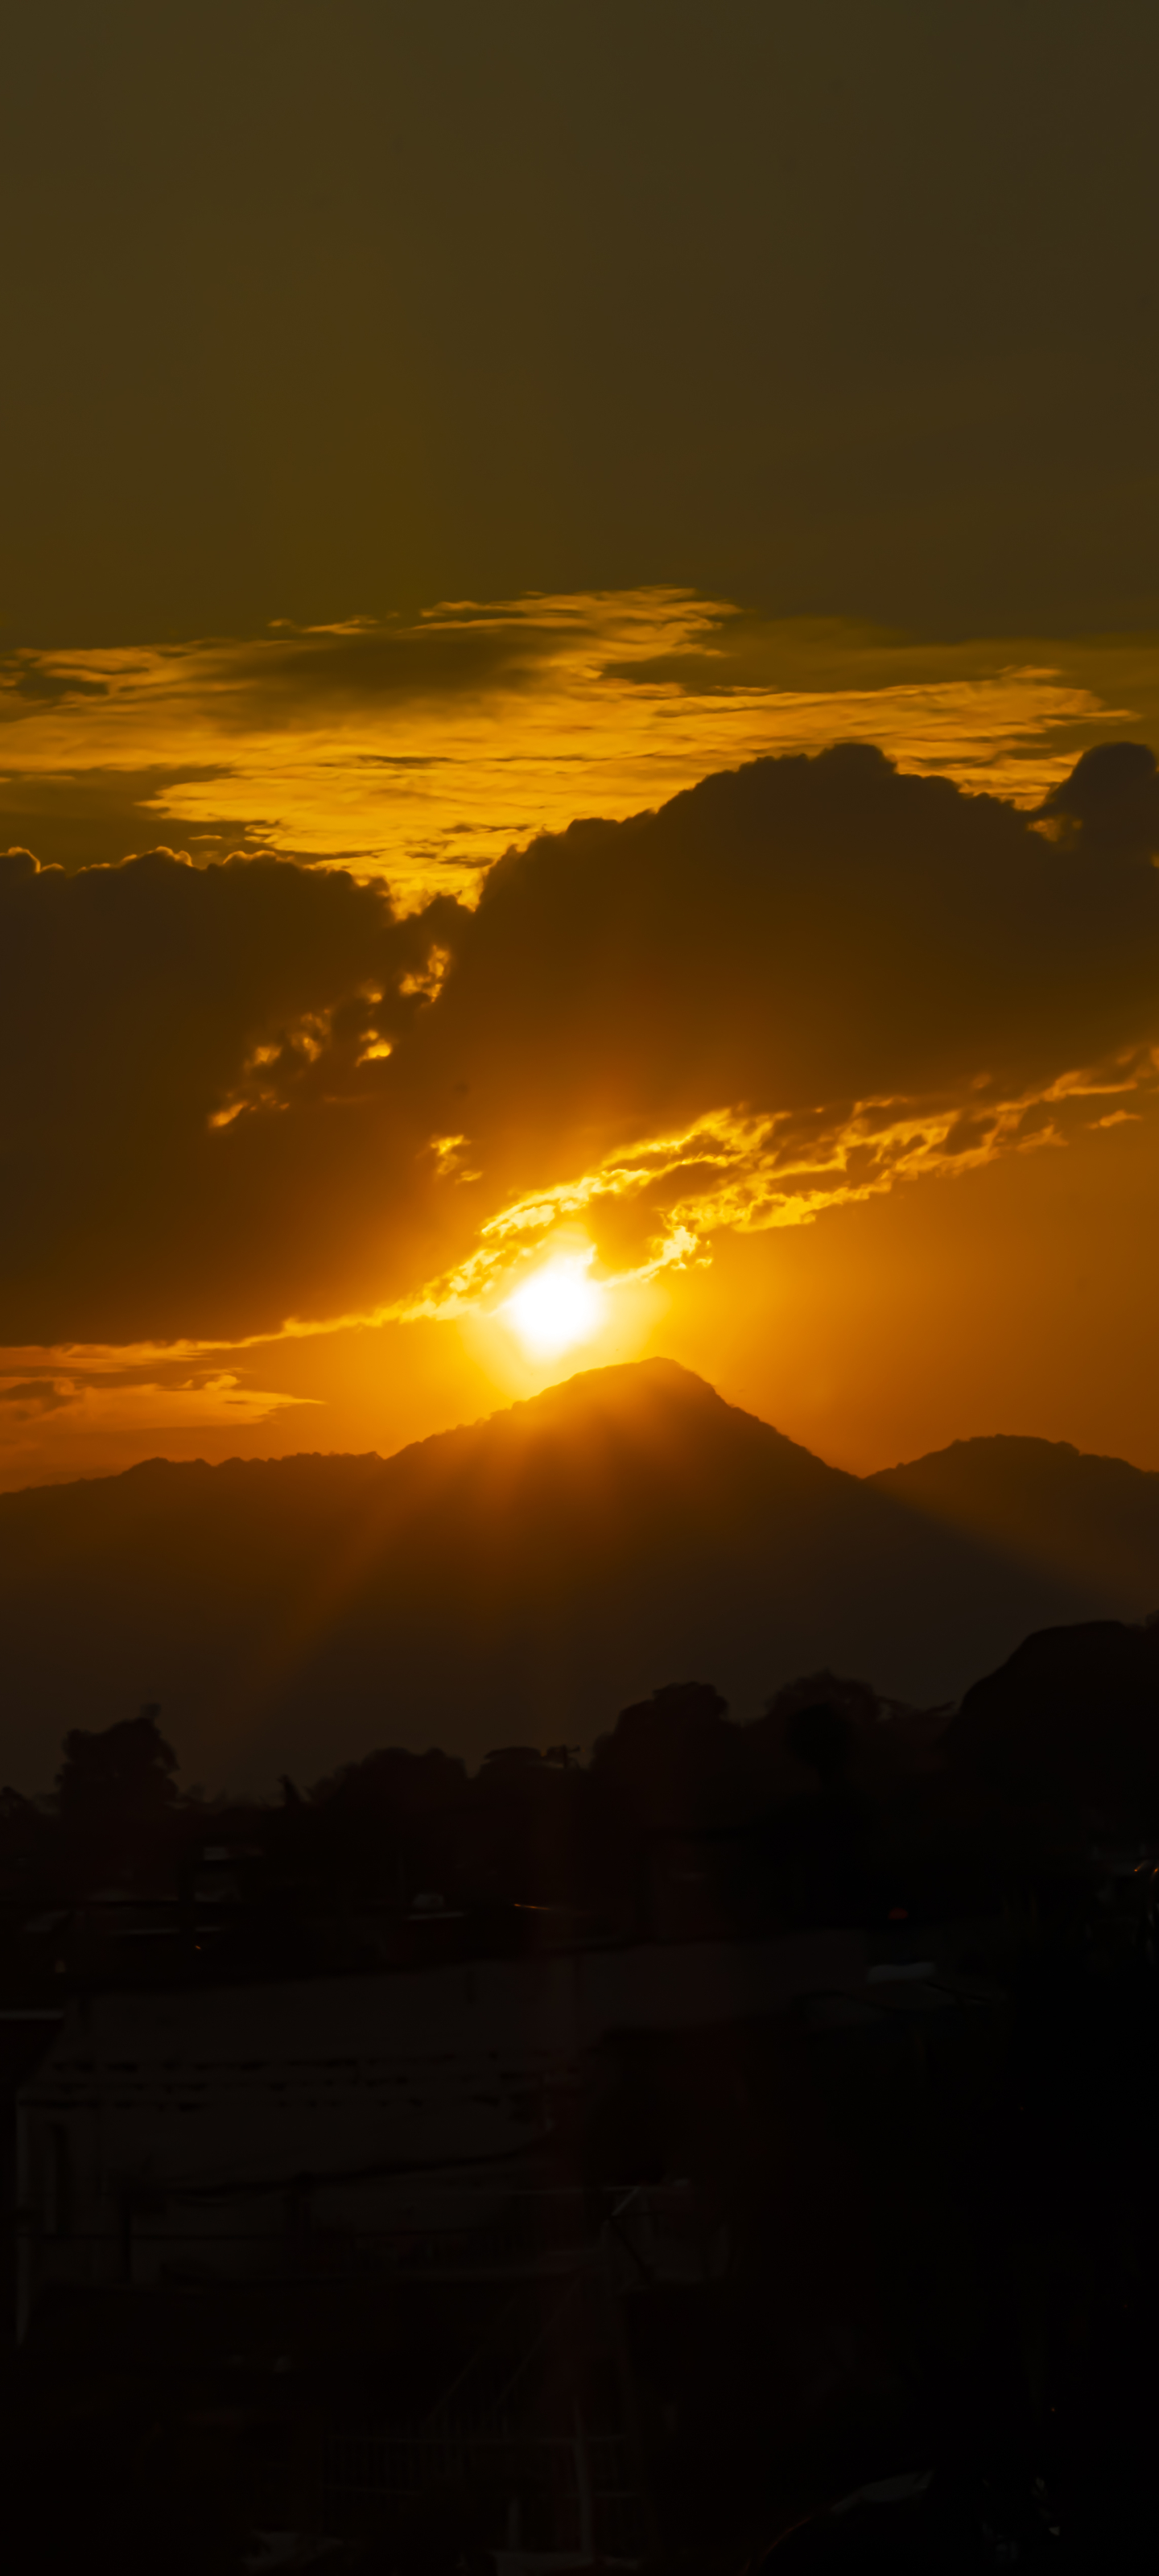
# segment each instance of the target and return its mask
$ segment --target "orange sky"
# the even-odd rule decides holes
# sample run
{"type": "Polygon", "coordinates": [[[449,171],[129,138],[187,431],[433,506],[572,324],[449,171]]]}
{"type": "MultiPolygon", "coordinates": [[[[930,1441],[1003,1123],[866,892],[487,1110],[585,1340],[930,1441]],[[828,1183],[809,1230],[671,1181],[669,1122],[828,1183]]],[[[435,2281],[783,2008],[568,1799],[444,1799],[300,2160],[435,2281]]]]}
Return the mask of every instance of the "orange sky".
{"type": "Polygon", "coordinates": [[[629,1298],[612,1328],[570,1355],[536,1367],[509,1336],[439,1323],[361,1327],[191,1363],[89,1373],[66,1359],[55,1364],[58,1385],[70,1378],[82,1391],[53,1415],[10,1428],[4,1485],[112,1471],[142,1456],[266,1456],[313,1448],[382,1451],[491,1411],[581,1367],[662,1351],[703,1373],[729,1400],[751,1409],[833,1462],[863,1473],[962,1438],[1002,1430],[1036,1434],[1159,1469],[1159,1382],[1152,1357],[1159,1165],[1159,1122],[1150,1117],[1067,1149],[946,1181],[919,1183],[788,1234],[722,1240],[709,1267],[673,1276],[652,1297],[629,1298]]]}
{"type": "Polygon", "coordinates": [[[882,5],[552,7],[155,7],[60,5],[14,19],[4,61],[17,116],[0,167],[8,262],[0,478],[10,498],[0,608],[0,1486],[109,1470],[144,1455],[392,1445],[507,1401],[573,1364],[665,1350],[832,1459],[867,1469],[977,1430],[1039,1431],[1159,1465],[1150,1324],[1159,994],[1154,748],[1159,744],[1159,377],[1153,127],[1159,19],[1141,0],[1105,0],[1097,46],[1081,0],[882,5]],[[530,1354],[500,1310],[554,1256],[603,1301],[588,1339],[530,1354]]]}
{"type": "MultiPolygon", "coordinates": [[[[996,1428],[1069,1439],[1159,1465],[1148,1315],[1159,1122],[1141,941],[1150,915],[1103,916],[1099,823],[1064,811],[1075,758],[1099,743],[1155,738],[1159,651],[1146,640],[937,647],[828,622],[768,623],[672,594],[531,601],[269,642],[128,654],[24,655],[48,693],[15,696],[7,735],[10,795],[22,797],[50,876],[28,881],[54,929],[35,954],[46,991],[79,968],[63,890],[120,906],[111,949],[91,951],[91,976],[113,980],[64,1078],[50,1043],[37,1077],[97,1081],[111,1049],[127,1051],[77,1171],[110,1150],[126,1190],[125,1238],[94,1247],[86,1216],[70,1248],[66,1225],[41,1335],[35,1259],[1,1365],[0,1481],[9,1486],[170,1456],[386,1449],[539,1388],[574,1367],[664,1351],[832,1460],[863,1471],[996,1428]],[[481,921],[491,968],[451,954],[468,936],[487,856],[536,830],[663,805],[678,790],[740,758],[878,742],[899,776],[948,781],[951,809],[883,808],[869,772],[830,801],[809,881],[799,880],[792,818],[711,808],[695,826],[690,856],[664,860],[665,835],[687,831],[661,817],[659,868],[630,896],[639,845],[566,840],[535,849],[481,921]],[[254,888],[377,905],[385,885],[397,932],[368,917],[313,997],[240,997],[230,1032],[194,1067],[219,978],[244,984],[251,934],[264,961],[274,931],[221,928],[173,1002],[163,1000],[175,932],[156,912],[189,885],[243,895],[238,870],[282,853],[281,873],[257,865],[254,888]],[[600,1289],[596,1321],[560,1350],[529,1351],[502,1306],[516,1283],[562,1252],[600,1289]],[[172,1133],[188,1145],[185,1079],[202,1086],[193,1215],[165,1203],[155,1235],[175,1238],[155,1292],[130,1293],[143,1257],[129,1240],[172,1133]],[[212,1179],[213,1137],[242,1134],[293,1249],[283,1276],[212,1179]],[[185,863],[119,866],[133,793],[150,776],[158,826],[185,863]],[[333,998],[381,982],[382,936],[419,943],[394,969],[403,1034],[379,1034],[374,1009],[333,998]],[[768,941],[769,1020],[743,973],[729,1001],[729,932],[716,916],[749,905],[736,965],[753,942],[768,941]],[[434,1086],[408,1147],[391,1127],[385,1084],[434,1086]],[[1037,874],[1004,918],[1012,827],[1037,874]],[[222,805],[246,817],[245,859],[222,868],[222,805]],[[471,1060],[471,1083],[440,1093],[439,1045],[471,1060]],[[622,969],[610,966],[624,905],[645,906],[622,969]],[[569,1014],[536,1021],[538,986],[556,976],[569,1014]],[[269,1178],[292,1131],[307,1159],[280,1182],[269,1178]],[[682,909],[662,926],[664,869],[677,865],[682,909]],[[575,952],[575,902],[597,922],[591,954],[575,952]],[[978,841],[945,862],[939,836],[961,823],[978,841]],[[1058,820],[1028,834],[1020,818],[1062,794],[1058,820]],[[666,1000],[696,1029],[672,1055],[666,1000]],[[825,1040],[827,952],[842,1000],[825,1040]],[[170,1051],[151,1126],[141,1100],[170,1051]],[[341,1012],[361,1007],[369,1026],[346,1040],[341,1012]],[[816,982],[803,1022],[793,995],[801,975],[816,982]],[[1053,887],[1066,885],[1067,920],[1052,928],[1053,887]],[[381,1122],[353,1145],[348,1112],[381,1122]],[[334,1182],[325,1119],[345,1159],[334,1182]]],[[[58,1100],[40,1135],[44,1222],[60,1224],[51,1161],[65,1151],[58,1100]]]]}

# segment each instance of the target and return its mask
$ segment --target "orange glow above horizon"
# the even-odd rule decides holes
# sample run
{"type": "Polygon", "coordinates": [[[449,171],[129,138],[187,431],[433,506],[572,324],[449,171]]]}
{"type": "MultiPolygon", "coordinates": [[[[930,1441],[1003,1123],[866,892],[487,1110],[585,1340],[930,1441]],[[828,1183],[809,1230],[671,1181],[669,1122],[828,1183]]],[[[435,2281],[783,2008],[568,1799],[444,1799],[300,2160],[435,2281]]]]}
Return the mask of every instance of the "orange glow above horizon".
{"type": "MultiPolygon", "coordinates": [[[[673,792],[757,754],[874,743],[984,833],[992,797],[1023,811],[1112,733],[1159,733],[1159,645],[1149,637],[929,645],[845,621],[762,619],[690,592],[661,589],[444,605],[416,618],[273,630],[254,641],[21,653],[0,685],[10,785],[31,847],[43,816],[45,959],[67,904],[108,922],[103,968],[132,1022],[132,960],[176,953],[156,889],[239,922],[240,975],[280,949],[264,932],[249,954],[237,886],[350,889],[319,990],[308,940],[285,911],[285,998],[256,1000],[224,1069],[203,1074],[204,992],[189,970],[175,1134],[192,1077],[228,1213],[215,1287],[209,1258],[156,1326],[134,1289],[123,1343],[112,1298],[107,1341],[25,1341],[0,1352],[0,1486],[117,1468],[159,1447],[174,1455],[395,1446],[581,1371],[659,1354],[684,1360],[833,1461],[863,1467],[994,1426],[1080,1436],[1139,1460],[1159,1458],[1159,1410],[1125,1402],[1103,1345],[1089,1345],[1091,1208],[1105,1240],[1130,1211],[1105,1204],[1104,1169],[1154,1175],[1159,1155],[1159,1047],[1149,1002],[1119,1024],[1110,1005],[1131,961],[1113,906],[1089,966],[1109,994],[1107,1031],[1065,1053],[1088,954],[1071,940],[1038,1059],[980,947],[972,975],[942,968],[963,901],[873,843],[885,911],[866,905],[841,1028],[863,1033],[840,1081],[812,1071],[787,985],[774,1046],[756,966],[718,941],[728,849],[745,922],[744,836],[722,846],[719,813],[692,873],[646,880],[664,938],[652,952],[643,895],[632,917],[636,984],[618,990],[619,880],[606,869],[602,934],[570,957],[584,886],[535,909],[508,892],[557,864],[533,839],[591,816],[649,818],[673,792]],[[71,812],[95,827],[104,799],[124,846],[179,842],[185,864],[123,871],[51,841],[71,812]],[[495,879],[496,911],[421,944],[382,901],[384,879],[404,915],[437,891],[475,906],[487,871],[512,843],[526,847],[495,879]],[[1008,1319],[1023,1274],[1045,1314],[1059,1295],[1071,1335],[1056,1387],[1037,1384],[1030,1358],[1046,1337],[1008,1319]],[[934,987],[978,1029],[947,1072],[929,1035],[934,987]],[[283,1220],[286,1278],[246,1219],[249,1172],[283,1220]],[[559,1009],[520,1017],[547,959],[560,958],[559,1009]],[[283,852],[286,869],[205,868],[243,839],[239,860],[283,852]],[[1049,1210],[1058,1245],[1047,1276],[1039,1259],[1031,1209],[1049,1210]],[[397,1025],[376,1018],[398,937],[397,1025]],[[941,1280],[938,1299],[906,1309],[911,1273],[941,1280]],[[434,1035],[408,1090],[411,1027],[434,1035]],[[860,1017],[863,992],[890,973],[896,989],[860,1017]],[[977,1333],[979,1353],[969,1394],[957,1357],[977,1333]],[[302,1210],[277,1176],[298,1154],[302,1210]],[[877,1044],[880,1027],[911,1032],[900,1055],[877,1044]],[[460,960],[483,958],[459,1006],[460,960]],[[964,1205],[977,1209],[977,1244],[959,1234],[964,1205]],[[976,1005],[994,980],[994,1029],[976,1005]],[[952,1295],[938,1261],[956,1243],[952,1295]],[[401,1053],[397,1090],[377,1080],[401,1053]]],[[[838,869],[809,926],[753,909],[769,978],[793,937],[817,1026],[829,1005],[824,959],[863,881],[838,869]]],[[[46,1057],[39,1082],[21,1075],[52,1154],[58,1063],[46,1057]]],[[[1037,1010],[1050,903],[1023,944],[1024,991],[1037,1010]]],[[[77,1043],[76,1118],[108,1054],[97,1025],[87,1056],[77,1043]]],[[[1049,819],[1032,848],[1057,855],[1063,920],[1077,877],[1049,819]]],[[[1146,1219],[1119,1280],[1153,1267],[1152,1197],[1146,1219]]],[[[1132,1324],[1135,1386],[1155,1377],[1141,1311],[1132,1324]]],[[[137,1129],[112,1098],[131,1157],[137,1129]]]]}

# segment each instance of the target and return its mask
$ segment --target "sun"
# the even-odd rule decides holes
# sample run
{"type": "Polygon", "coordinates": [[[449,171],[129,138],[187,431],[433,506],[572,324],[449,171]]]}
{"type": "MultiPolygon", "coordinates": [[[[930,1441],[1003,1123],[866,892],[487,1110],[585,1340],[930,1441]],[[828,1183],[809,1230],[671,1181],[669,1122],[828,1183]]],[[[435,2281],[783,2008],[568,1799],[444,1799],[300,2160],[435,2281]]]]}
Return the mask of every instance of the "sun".
{"type": "Polygon", "coordinates": [[[606,1319],[605,1293],[586,1275],[594,1255],[591,1246],[581,1252],[556,1255],[530,1276],[498,1309],[533,1358],[547,1358],[594,1337],[606,1319]]]}

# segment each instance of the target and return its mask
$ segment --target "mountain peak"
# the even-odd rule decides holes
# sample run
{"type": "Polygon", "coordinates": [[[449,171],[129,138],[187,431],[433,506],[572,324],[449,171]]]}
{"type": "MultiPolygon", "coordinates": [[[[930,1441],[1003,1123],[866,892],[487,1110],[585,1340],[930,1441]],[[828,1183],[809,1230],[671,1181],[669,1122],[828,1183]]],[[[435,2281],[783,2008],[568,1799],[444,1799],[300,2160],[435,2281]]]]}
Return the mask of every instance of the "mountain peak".
{"type": "Polygon", "coordinates": [[[0,1557],[0,1682],[10,1774],[35,1788],[51,1775],[68,1726],[101,1727],[156,1702],[186,1772],[221,1785],[319,1776],[378,1747],[442,1748],[474,1760],[494,1744],[586,1743],[661,1685],[695,1674],[712,1682],[742,1721],[796,1676],[829,1668],[912,1705],[942,1704],[1008,1655],[1030,1631],[1077,1619],[1145,1616],[1159,1596],[1159,1477],[1034,1443],[1051,1475],[1026,1478],[1023,1443],[964,1444],[923,1467],[864,1481],[834,1468],[725,1399],[694,1371],[661,1357],[572,1373],[528,1400],[394,1454],[177,1465],[4,1497],[0,1557]],[[933,1488],[980,1455],[1016,1499],[1002,1515],[939,1505],[933,1488]]]}
{"type": "Polygon", "coordinates": [[[699,1397],[720,1401],[710,1383],[675,1360],[657,1355],[634,1361],[616,1363],[578,1370],[549,1384],[513,1410],[542,1405],[559,1398],[608,1395],[612,1398],[636,1388],[652,1387],[679,1394],[695,1391],[699,1397]]]}
{"type": "Polygon", "coordinates": [[[558,1409],[593,1407],[610,1412],[631,1407],[643,1398],[724,1407],[724,1400],[705,1378],[663,1355],[579,1370],[487,1418],[500,1421],[505,1415],[538,1418],[558,1409]]]}

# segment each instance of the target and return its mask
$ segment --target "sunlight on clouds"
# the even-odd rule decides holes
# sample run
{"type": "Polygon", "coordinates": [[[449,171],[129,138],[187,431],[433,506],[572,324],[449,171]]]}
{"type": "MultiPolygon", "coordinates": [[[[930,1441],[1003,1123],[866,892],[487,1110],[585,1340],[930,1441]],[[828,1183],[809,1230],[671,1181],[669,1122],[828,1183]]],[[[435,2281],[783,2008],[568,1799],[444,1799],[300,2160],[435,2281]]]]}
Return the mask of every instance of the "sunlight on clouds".
{"type": "MultiPolygon", "coordinates": [[[[243,1426],[265,1420],[272,1411],[311,1400],[241,1386],[235,1374],[221,1373],[201,1381],[170,1385],[154,1382],[133,1382],[111,1385],[58,1376],[0,1380],[0,1441],[20,1423],[37,1420],[46,1412],[52,1412],[55,1428],[111,1431],[243,1426]]],[[[124,1367],[127,1353],[121,1351],[108,1357],[124,1367]]]]}
{"type": "MultiPolygon", "coordinates": [[[[87,1355],[50,1353],[4,1353],[8,1371],[0,1380],[0,1489],[42,1479],[46,1473],[82,1474],[107,1471],[190,1434],[198,1441],[215,1432],[238,1438],[293,1408],[317,1406],[316,1397],[248,1388],[230,1370],[168,1384],[153,1375],[146,1379],[128,1377],[130,1355],[124,1349],[87,1355]],[[26,1373],[12,1374],[13,1362],[21,1358],[26,1373]]],[[[152,1355],[155,1364],[174,1354],[159,1352],[152,1355]]]]}
{"type": "Polygon", "coordinates": [[[836,739],[875,741],[901,764],[1032,803],[1066,772],[1077,749],[1159,701],[1159,659],[1145,638],[1064,646],[1036,641],[924,646],[831,620],[762,621],[687,591],[659,589],[442,605],[407,625],[365,619],[313,630],[282,626],[258,639],[11,656],[0,667],[0,716],[7,748],[5,795],[42,858],[54,857],[54,815],[125,786],[124,849],[171,841],[202,862],[240,844],[386,874],[405,908],[442,889],[472,901],[480,875],[506,847],[586,813],[619,818],[657,804],[707,773],[769,751],[815,750],[836,739]],[[27,695],[31,674],[52,687],[45,698],[27,695]]]}
{"type": "MultiPolygon", "coordinates": [[[[808,1227],[825,1211],[883,1198],[907,1179],[950,1176],[1065,1146],[1086,1133],[1135,1122],[1141,1113],[1122,1102],[1159,1096],[1159,1060],[1148,1049],[1112,1065],[1069,1075],[1035,1095],[998,1101],[975,1089],[972,1101],[864,1102],[849,1110],[793,1118],[718,1111],[682,1133],[642,1141],[565,1184],[513,1201],[484,1226],[469,1258],[416,1295],[361,1313],[301,1320],[231,1342],[33,1347],[4,1354],[10,1374],[0,1381],[0,1486],[113,1468],[190,1435],[199,1446],[215,1432],[240,1435],[319,1398],[251,1389],[226,1369],[195,1379],[188,1364],[216,1351],[236,1362],[248,1348],[264,1347],[263,1367],[277,1367],[276,1345],[334,1342],[341,1334],[426,1320],[456,1327],[467,1361],[503,1402],[534,1396],[566,1366],[603,1366],[639,1357],[655,1345],[679,1278],[709,1272],[726,1239],[808,1227]],[[576,1291],[594,1293],[598,1311],[577,1312],[576,1291]],[[185,1363],[179,1383],[165,1384],[162,1373],[185,1363]]],[[[332,1445],[325,1431],[302,1445],[332,1445]]]]}
{"type": "MultiPolygon", "coordinates": [[[[663,1272],[711,1261],[713,1238],[810,1224],[823,1212],[887,1193],[901,1180],[953,1176],[1008,1156],[1064,1145],[1077,1128],[1114,1125],[1139,1113],[1102,1105],[1122,1094],[1159,1094],[1159,1052],[1142,1048],[1099,1069],[1069,1073],[1043,1089],[1011,1099],[987,1099],[984,1080],[969,1100],[865,1101],[843,1111],[751,1117],[736,1109],[712,1112],[682,1134],[646,1140],[569,1181],[514,1202],[482,1225],[476,1249],[454,1270],[388,1311],[391,1320],[456,1319],[489,1305],[517,1259],[548,1231],[583,1217],[599,1241],[601,1220],[615,1214],[617,1240],[624,1242],[623,1209],[628,1206],[635,1255],[605,1280],[609,1289],[652,1282],[663,1272]]],[[[526,1295],[552,1274],[553,1264],[535,1273],[526,1295]]]]}
{"type": "MultiPolygon", "coordinates": [[[[624,824],[597,821],[512,854],[476,911],[447,902],[399,920],[374,875],[300,866],[200,868],[158,853],[132,867],[52,871],[17,851],[0,870],[6,926],[4,1034],[19,1148],[6,1300],[3,1476],[29,1480],[34,1456],[89,1473],[93,1458],[266,1443],[265,1419],[293,1401],[240,1386],[231,1368],[312,1396],[325,1363],[292,1346],[393,1325],[366,1360],[405,1377],[418,1350],[464,1404],[538,1391],[572,1348],[586,1367],[638,1356],[667,1300],[678,1319],[717,1257],[726,1273],[741,1238],[800,1232],[827,1210],[870,1211],[903,1181],[1064,1162],[1055,1149],[1150,1116],[1156,1092],[1159,776],[1147,746],[1123,741],[1064,756],[1065,787],[1036,812],[899,770],[867,743],[713,774],[671,806],[624,824]]],[[[564,644],[589,652],[603,705],[638,716],[645,692],[673,688],[731,719],[743,687],[779,704],[770,629],[671,618],[652,659],[599,663],[574,602],[564,644]]],[[[440,702],[447,725],[475,718],[489,688],[511,697],[513,753],[556,687],[543,634],[494,637],[461,615],[474,658],[440,702]]],[[[862,640],[852,663],[876,732],[887,730],[870,665],[887,650],[862,640]]],[[[412,654],[390,720],[427,720],[412,654]]],[[[921,694],[899,646],[885,713],[921,694]]],[[[344,1437],[375,1436],[351,1400],[344,1437]]],[[[1020,785],[1053,739],[1044,727],[1020,785]]],[[[381,657],[381,632],[354,635],[381,657]]],[[[295,1442],[289,1414],[272,1440],[295,1442]]]]}

